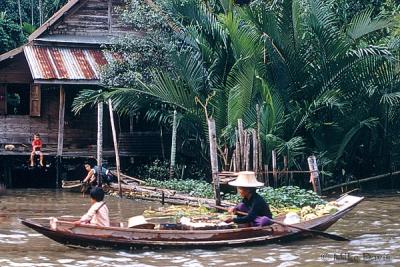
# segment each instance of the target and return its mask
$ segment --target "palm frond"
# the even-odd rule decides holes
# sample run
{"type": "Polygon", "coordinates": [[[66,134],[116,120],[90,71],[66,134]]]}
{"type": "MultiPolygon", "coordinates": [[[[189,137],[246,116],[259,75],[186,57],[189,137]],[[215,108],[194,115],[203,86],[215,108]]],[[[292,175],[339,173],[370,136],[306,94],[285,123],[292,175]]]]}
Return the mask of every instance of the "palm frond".
{"type": "Polygon", "coordinates": [[[227,85],[230,89],[228,99],[228,124],[235,124],[238,119],[242,118],[251,103],[254,88],[255,78],[255,66],[254,62],[250,60],[243,59],[238,61],[232,69],[228,76],[227,85]]]}
{"type": "Polygon", "coordinates": [[[366,127],[371,129],[377,126],[379,121],[378,118],[377,118],[371,117],[373,118],[369,118],[362,121],[358,124],[353,127],[348,131],[344,137],[336,154],[335,161],[337,161],[343,154],[346,148],[357,133],[362,129],[366,127]]]}
{"type": "Polygon", "coordinates": [[[80,91],[76,97],[74,99],[72,105],[72,111],[76,114],[77,114],[84,108],[88,106],[93,106],[104,99],[103,97],[104,93],[100,90],[85,89],[85,90],[80,91]]]}
{"type": "Polygon", "coordinates": [[[378,17],[374,19],[371,18],[373,10],[372,9],[368,9],[355,15],[352,19],[348,28],[346,32],[349,37],[354,41],[368,34],[385,28],[390,27],[392,22],[388,18],[378,17]]]}
{"type": "Polygon", "coordinates": [[[394,93],[389,93],[383,94],[380,100],[380,103],[383,104],[389,104],[391,106],[399,106],[400,104],[400,92],[392,92],[394,93]]]}

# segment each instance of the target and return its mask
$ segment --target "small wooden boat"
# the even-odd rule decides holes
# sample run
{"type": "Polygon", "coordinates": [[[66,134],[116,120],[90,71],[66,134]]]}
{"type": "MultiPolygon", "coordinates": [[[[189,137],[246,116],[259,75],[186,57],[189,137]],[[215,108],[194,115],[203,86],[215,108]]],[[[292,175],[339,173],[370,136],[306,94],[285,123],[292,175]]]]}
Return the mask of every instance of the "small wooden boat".
{"type": "Polygon", "coordinates": [[[62,189],[67,190],[65,191],[76,192],[82,192],[84,184],[79,180],[71,180],[73,181],[62,180],[62,189]]]}
{"type": "MultiPolygon", "coordinates": [[[[51,221],[40,222],[40,219],[21,219],[21,223],[55,241],[68,246],[97,247],[132,249],[147,247],[160,247],[164,248],[177,247],[179,248],[200,247],[230,246],[265,243],[269,243],[302,237],[310,236],[312,233],[289,227],[276,224],[270,226],[223,229],[201,230],[194,229],[184,230],[178,228],[177,225],[160,225],[160,229],[147,229],[120,227],[121,226],[102,227],[86,224],[76,224],[66,219],[62,218],[52,218],[51,221]]],[[[355,207],[364,198],[354,196],[346,195],[337,200],[339,207],[337,212],[314,219],[296,224],[295,226],[311,230],[324,231],[355,207]]]]}

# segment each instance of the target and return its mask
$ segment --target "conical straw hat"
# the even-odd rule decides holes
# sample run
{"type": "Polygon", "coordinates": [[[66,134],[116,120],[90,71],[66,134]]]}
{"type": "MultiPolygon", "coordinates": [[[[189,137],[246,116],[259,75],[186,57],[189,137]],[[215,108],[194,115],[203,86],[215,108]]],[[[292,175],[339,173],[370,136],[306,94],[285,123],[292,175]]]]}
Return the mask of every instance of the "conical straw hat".
{"type": "Polygon", "coordinates": [[[243,172],[239,172],[238,175],[237,179],[228,183],[230,185],[238,187],[260,187],[264,185],[264,183],[258,182],[256,178],[255,173],[251,171],[241,171],[243,172]]]}
{"type": "Polygon", "coordinates": [[[134,227],[139,225],[143,225],[148,223],[145,218],[144,216],[140,215],[139,216],[135,216],[128,219],[128,228],[134,227]]]}

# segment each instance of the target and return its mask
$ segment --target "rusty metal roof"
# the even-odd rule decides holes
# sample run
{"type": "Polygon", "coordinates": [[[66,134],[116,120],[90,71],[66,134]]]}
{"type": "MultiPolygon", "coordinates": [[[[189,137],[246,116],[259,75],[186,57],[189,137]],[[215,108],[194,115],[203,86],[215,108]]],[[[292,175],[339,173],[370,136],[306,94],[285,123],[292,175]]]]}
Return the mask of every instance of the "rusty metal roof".
{"type": "Polygon", "coordinates": [[[36,46],[24,46],[24,52],[34,80],[75,80],[88,81],[99,80],[100,76],[99,72],[101,67],[108,63],[105,54],[100,49],[82,48],[76,48],[36,46]]]}

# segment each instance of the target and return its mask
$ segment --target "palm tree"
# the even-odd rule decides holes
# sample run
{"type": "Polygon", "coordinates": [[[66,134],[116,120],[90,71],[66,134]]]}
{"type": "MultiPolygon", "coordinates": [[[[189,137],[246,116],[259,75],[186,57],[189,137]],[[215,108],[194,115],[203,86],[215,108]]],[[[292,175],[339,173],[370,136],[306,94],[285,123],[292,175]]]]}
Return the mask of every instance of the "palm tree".
{"type": "MultiPolygon", "coordinates": [[[[153,69],[152,80],[145,82],[138,79],[135,88],[116,88],[106,95],[115,101],[116,109],[125,112],[149,105],[156,100],[171,107],[167,113],[149,108],[148,117],[170,118],[173,108],[180,112],[179,125],[190,125],[187,129],[188,136],[200,142],[203,148],[207,137],[206,117],[215,118],[220,145],[233,146],[234,128],[238,119],[242,118],[246,127],[256,126],[256,103],[261,107],[261,137],[263,141],[264,155],[269,155],[270,150],[277,149],[279,153],[289,156],[289,166],[299,164],[306,153],[316,153],[323,156],[323,161],[334,163],[333,169],[341,160],[353,165],[352,153],[355,147],[365,143],[365,132],[372,136],[381,136],[382,126],[391,121],[389,117],[382,114],[393,114],[394,104],[398,103],[400,94],[396,91],[397,84],[396,71],[391,62],[392,54],[386,47],[374,45],[369,37],[374,33],[390,26],[390,22],[383,18],[371,19],[371,12],[367,10],[354,17],[349,25],[341,25],[333,11],[333,0],[301,0],[263,1],[254,1],[250,5],[238,6],[231,1],[172,0],[164,2],[164,9],[181,29],[177,36],[179,48],[171,52],[171,70],[153,69]],[[209,104],[204,108],[196,103],[205,103],[207,99],[209,104]],[[389,83],[391,90],[385,89],[389,83]],[[370,97],[378,94],[380,98],[370,97]]],[[[368,146],[370,153],[374,153],[379,141],[368,146]]]]}

